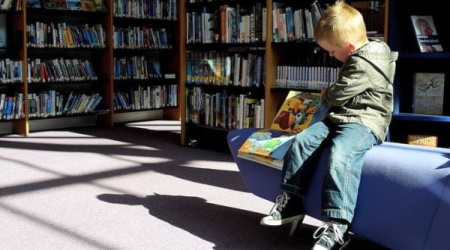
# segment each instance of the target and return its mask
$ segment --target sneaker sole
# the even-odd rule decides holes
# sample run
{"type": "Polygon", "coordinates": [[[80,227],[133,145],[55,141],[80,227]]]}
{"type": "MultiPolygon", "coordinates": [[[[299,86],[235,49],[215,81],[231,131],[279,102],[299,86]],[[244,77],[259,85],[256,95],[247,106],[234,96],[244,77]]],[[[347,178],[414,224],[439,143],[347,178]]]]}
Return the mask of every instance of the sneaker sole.
{"type": "Polygon", "coordinates": [[[288,218],[281,220],[271,220],[267,218],[265,218],[261,219],[260,224],[264,226],[280,226],[284,224],[290,223],[296,221],[302,220],[304,217],[304,215],[299,215],[297,216],[296,216],[288,218]]]}

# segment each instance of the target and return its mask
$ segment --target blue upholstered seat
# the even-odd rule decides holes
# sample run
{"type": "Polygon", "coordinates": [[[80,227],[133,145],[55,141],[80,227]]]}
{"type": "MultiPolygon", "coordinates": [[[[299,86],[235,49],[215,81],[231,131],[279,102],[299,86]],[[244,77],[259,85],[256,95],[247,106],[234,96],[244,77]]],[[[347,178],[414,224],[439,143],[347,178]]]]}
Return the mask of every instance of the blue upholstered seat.
{"type": "MultiPolygon", "coordinates": [[[[354,218],[350,230],[358,235],[362,236],[379,243],[389,248],[402,250],[425,249],[435,250],[444,249],[450,249],[450,149],[421,147],[397,143],[386,142],[381,145],[375,147],[367,153],[362,174],[357,205],[354,218]]],[[[246,139],[256,129],[248,128],[231,131],[228,135],[228,143],[244,183],[250,192],[269,201],[274,201],[276,196],[281,192],[279,188],[281,171],[250,161],[236,157],[238,149],[246,139]]],[[[318,219],[325,220],[320,214],[322,180],[326,166],[325,161],[326,157],[322,155],[310,188],[305,197],[305,209],[308,215],[318,219]]]]}

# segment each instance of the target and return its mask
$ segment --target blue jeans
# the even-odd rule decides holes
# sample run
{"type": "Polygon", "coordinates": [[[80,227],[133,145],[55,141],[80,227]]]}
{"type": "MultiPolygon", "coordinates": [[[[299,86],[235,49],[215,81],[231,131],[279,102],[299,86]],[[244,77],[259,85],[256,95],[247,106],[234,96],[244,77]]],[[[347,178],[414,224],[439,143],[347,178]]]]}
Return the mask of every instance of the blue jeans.
{"type": "Polygon", "coordinates": [[[327,170],[324,177],[322,195],[322,216],[338,219],[343,219],[351,223],[354,215],[363,162],[365,153],[374,146],[382,142],[369,128],[363,125],[354,123],[340,124],[333,124],[326,120],[314,124],[307,129],[296,135],[292,146],[286,155],[282,173],[282,178],[281,189],[289,193],[303,195],[306,191],[319,159],[320,155],[324,149],[328,147],[329,151],[327,170]]]}

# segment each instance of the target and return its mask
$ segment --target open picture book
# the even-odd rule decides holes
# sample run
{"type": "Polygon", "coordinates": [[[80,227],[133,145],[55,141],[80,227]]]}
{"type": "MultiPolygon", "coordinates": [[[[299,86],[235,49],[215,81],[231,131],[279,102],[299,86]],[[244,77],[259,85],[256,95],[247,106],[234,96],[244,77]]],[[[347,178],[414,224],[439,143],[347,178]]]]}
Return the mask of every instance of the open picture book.
{"type": "Polygon", "coordinates": [[[320,97],[320,93],[316,93],[299,91],[290,91],[287,96],[269,128],[260,129],[252,134],[243,144],[238,151],[238,157],[249,160],[258,162],[265,165],[279,169],[282,168],[284,156],[291,145],[295,135],[314,123],[323,119],[328,111],[325,105],[321,105],[320,97]]]}

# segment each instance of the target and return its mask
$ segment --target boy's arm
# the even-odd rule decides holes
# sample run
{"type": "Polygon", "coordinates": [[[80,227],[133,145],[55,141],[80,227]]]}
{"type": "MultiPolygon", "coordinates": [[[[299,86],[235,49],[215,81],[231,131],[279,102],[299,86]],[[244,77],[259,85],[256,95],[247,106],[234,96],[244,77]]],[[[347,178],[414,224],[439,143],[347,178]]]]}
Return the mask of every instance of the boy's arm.
{"type": "Polygon", "coordinates": [[[348,102],[351,99],[367,90],[371,86],[369,81],[367,72],[363,70],[358,60],[350,59],[350,61],[345,64],[340,76],[339,77],[338,81],[333,84],[325,90],[325,92],[322,96],[322,100],[326,103],[331,106],[341,106],[348,102]]]}

